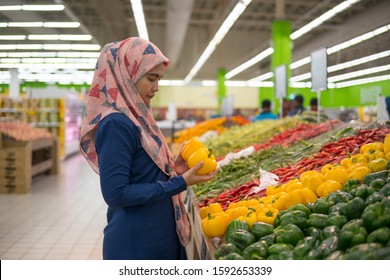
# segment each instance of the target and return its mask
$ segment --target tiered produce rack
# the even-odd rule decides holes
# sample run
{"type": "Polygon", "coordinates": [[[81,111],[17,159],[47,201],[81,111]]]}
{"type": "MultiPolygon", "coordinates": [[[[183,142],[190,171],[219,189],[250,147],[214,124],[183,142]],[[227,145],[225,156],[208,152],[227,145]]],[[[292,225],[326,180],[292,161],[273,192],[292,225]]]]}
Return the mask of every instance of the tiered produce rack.
{"type": "MultiPolygon", "coordinates": [[[[383,199],[372,202],[383,211],[384,221],[380,227],[371,225],[367,220],[368,212],[373,206],[366,202],[367,198],[351,190],[371,183],[370,177],[389,175],[389,154],[382,153],[375,154],[380,160],[374,161],[373,149],[366,154],[367,160],[364,174],[353,173],[350,165],[356,161],[363,146],[372,143],[380,143],[382,151],[386,135],[390,133],[390,128],[387,124],[379,123],[366,124],[358,122],[345,123],[327,120],[321,123],[309,123],[299,117],[234,126],[221,132],[216,138],[207,140],[205,144],[219,160],[219,166],[217,174],[213,180],[189,188],[187,195],[187,202],[189,218],[192,229],[191,243],[187,246],[187,254],[190,259],[367,259],[390,259],[390,223],[389,178],[381,178],[375,187],[370,190],[383,199]],[[202,222],[207,223],[207,218],[212,220],[220,214],[210,212],[209,218],[201,217],[201,211],[205,212],[210,205],[219,204],[221,213],[227,213],[234,204],[244,205],[253,212],[261,208],[256,204],[263,203],[267,197],[271,197],[271,190],[298,181],[294,188],[301,188],[300,177],[311,172],[324,172],[337,166],[346,166],[349,160],[348,178],[339,182],[336,187],[330,187],[320,195],[314,191],[314,196],[296,201],[279,208],[271,224],[276,235],[272,242],[261,240],[258,236],[237,251],[231,250],[231,238],[228,226],[234,218],[230,218],[221,234],[209,236],[202,226],[202,222]],[[308,224],[318,226],[320,231],[325,230],[304,254],[300,251],[305,241],[313,239],[308,232],[307,225],[302,226],[300,239],[285,247],[281,255],[279,251],[282,246],[284,228],[287,224],[279,224],[284,214],[298,209],[306,211],[308,224]],[[332,213],[318,212],[317,204],[323,201],[331,201],[334,205],[340,203],[351,205],[360,203],[360,208],[353,210],[332,210],[347,218],[344,224],[333,225],[331,235],[325,224],[315,224],[314,219],[327,217],[332,213]],[[363,238],[355,243],[346,238],[347,222],[365,233],[363,238]],[[271,187],[260,183],[266,178],[263,172],[276,175],[279,181],[271,187]],[[263,255],[256,253],[253,258],[247,251],[261,243],[263,255]],[[386,162],[386,166],[378,167],[377,162],[386,162]],[[354,179],[357,182],[352,189],[349,185],[354,179]],[[229,231],[229,242],[225,239],[229,231]],[[375,230],[383,231],[382,235],[375,230]]],[[[248,227],[245,234],[253,235],[248,227]]],[[[276,198],[271,204],[276,207],[276,198]]],[[[240,220],[250,220],[241,216],[240,220]]]]}

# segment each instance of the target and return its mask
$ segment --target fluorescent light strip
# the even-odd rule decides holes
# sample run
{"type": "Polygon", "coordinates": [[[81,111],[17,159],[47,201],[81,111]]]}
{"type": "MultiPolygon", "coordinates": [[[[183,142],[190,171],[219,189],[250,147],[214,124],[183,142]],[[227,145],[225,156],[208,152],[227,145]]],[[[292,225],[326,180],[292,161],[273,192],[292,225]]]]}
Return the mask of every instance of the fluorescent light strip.
{"type": "Polygon", "coordinates": [[[384,65],[382,66],[374,67],[348,73],[331,77],[328,78],[328,81],[331,82],[336,82],[353,78],[361,76],[363,76],[375,73],[386,71],[390,70],[390,65],[384,65]]]}
{"type": "Polygon", "coordinates": [[[40,70],[41,68],[50,69],[95,69],[96,64],[96,60],[94,63],[89,63],[84,64],[80,63],[66,64],[67,63],[59,64],[55,64],[39,63],[33,64],[21,63],[23,64],[11,63],[6,64],[4,63],[0,64],[0,68],[6,69],[7,68],[22,68],[31,69],[31,71],[40,70]]]}
{"type": "Polygon", "coordinates": [[[11,63],[60,63],[88,63],[92,64],[96,63],[96,59],[92,58],[60,58],[56,57],[58,58],[0,58],[0,63],[6,63],[4,64],[11,63]]]}
{"type": "Polygon", "coordinates": [[[94,51],[100,50],[100,46],[97,44],[8,44],[4,45],[0,45],[0,50],[54,50],[80,50],[78,51],[85,50],[83,51],[92,50],[96,50],[94,51]]]}
{"type": "Polygon", "coordinates": [[[294,40],[298,38],[307,33],[316,27],[317,27],[328,20],[332,18],[339,13],[345,10],[355,4],[361,1],[362,0],[347,0],[334,7],[323,14],[309,23],[298,30],[292,33],[290,36],[291,39],[294,40]]]}
{"type": "MultiPolygon", "coordinates": [[[[368,32],[362,35],[356,37],[344,42],[334,46],[327,49],[327,54],[332,54],[341,50],[349,47],[356,44],[363,42],[363,41],[379,35],[390,30],[390,24],[381,27],[373,31],[368,32]]],[[[311,60],[310,56],[299,60],[290,64],[290,69],[292,70],[307,64],[311,62],[311,60]]]]}
{"type": "Polygon", "coordinates": [[[0,27],[35,27],[54,28],[76,28],[80,27],[80,23],[78,22],[0,22],[0,27]]]}
{"type": "Polygon", "coordinates": [[[338,83],[337,82],[335,88],[341,88],[346,87],[363,84],[376,82],[390,80],[390,75],[384,75],[382,76],[373,77],[354,80],[338,83]]]}
{"type": "Polygon", "coordinates": [[[257,63],[261,61],[265,58],[272,54],[274,51],[274,49],[270,47],[265,50],[261,52],[257,55],[251,59],[237,67],[231,71],[226,74],[225,77],[226,79],[230,79],[231,78],[257,63]]]}
{"type": "Polygon", "coordinates": [[[0,40],[26,40],[27,36],[25,35],[0,35],[0,40]]]}
{"type": "MultiPolygon", "coordinates": [[[[343,63],[327,67],[327,72],[330,73],[362,64],[367,63],[371,61],[386,57],[390,55],[390,50],[368,56],[357,59],[343,63]]],[[[304,80],[310,79],[311,77],[311,73],[307,73],[296,76],[290,78],[290,81],[294,82],[298,82],[304,80]]]]}
{"type": "Polygon", "coordinates": [[[63,57],[84,58],[98,58],[100,54],[99,52],[7,52],[0,52],[0,57],[8,57],[23,58],[52,57],[63,57]]]}
{"type": "Polygon", "coordinates": [[[5,6],[0,6],[0,11],[21,11],[19,10],[28,11],[61,11],[65,9],[64,5],[3,5],[5,6]]]}
{"type": "Polygon", "coordinates": [[[270,72],[263,74],[257,77],[253,78],[247,81],[260,81],[258,82],[270,79],[274,76],[274,73],[273,72],[270,72]]]}
{"type": "Polygon", "coordinates": [[[140,37],[144,39],[149,40],[148,32],[147,29],[144,16],[142,4],[141,0],[130,0],[137,28],[139,36],[140,37]]]}
{"type": "Polygon", "coordinates": [[[41,34],[32,34],[27,36],[28,40],[54,40],[73,41],[88,41],[92,39],[92,36],[90,35],[84,35],[58,34],[51,34],[47,35],[41,34]]]}
{"type": "Polygon", "coordinates": [[[187,85],[200,69],[214,51],[216,47],[224,37],[238,18],[246,8],[251,1],[252,0],[240,0],[236,5],[216,33],[202,54],[189,73],[184,80],[187,85]]]}

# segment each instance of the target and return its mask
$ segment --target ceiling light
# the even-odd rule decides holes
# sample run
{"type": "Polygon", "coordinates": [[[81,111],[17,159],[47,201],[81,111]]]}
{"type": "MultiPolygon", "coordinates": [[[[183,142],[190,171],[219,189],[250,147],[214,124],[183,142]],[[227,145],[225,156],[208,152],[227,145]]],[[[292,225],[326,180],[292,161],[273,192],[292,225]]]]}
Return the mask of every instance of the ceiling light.
{"type": "Polygon", "coordinates": [[[261,61],[265,58],[272,54],[274,51],[274,49],[270,47],[260,53],[251,59],[232,70],[225,75],[225,79],[229,79],[233,77],[239,73],[243,71],[257,63],[261,61]]]}
{"type": "Polygon", "coordinates": [[[0,35],[0,40],[24,40],[26,39],[26,35],[0,35]]]}
{"type": "Polygon", "coordinates": [[[200,57],[184,80],[187,85],[192,79],[214,51],[216,47],[224,37],[238,18],[246,8],[251,1],[252,0],[240,0],[236,5],[220,27],[216,33],[213,38],[209,43],[205,50],[200,57]]]}
{"type": "Polygon", "coordinates": [[[8,5],[6,6],[0,6],[0,11],[4,11],[8,10],[8,11],[12,10],[16,11],[20,10],[29,11],[61,11],[65,9],[64,5],[8,5]]]}
{"type": "Polygon", "coordinates": [[[139,37],[149,40],[148,32],[147,29],[144,16],[142,4],[141,0],[130,0],[137,28],[139,37]]]}
{"type": "Polygon", "coordinates": [[[351,86],[363,84],[376,82],[390,80],[390,75],[384,75],[382,76],[373,77],[354,80],[338,83],[337,82],[335,88],[339,88],[351,86]]]}
{"type": "Polygon", "coordinates": [[[328,80],[330,82],[336,82],[353,78],[361,76],[363,76],[375,73],[386,71],[390,70],[390,65],[384,65],[382,66],[374,67],[348,73],[334,76],[333,77],[329,77],[328,80]]]}
{"type": "Polygon", "coordinates": [[[269,72],[264,74],[263,74],[257,77],[250,79],[249,82],[252,81],[262,81],[270,79],[274,76],[274,73],[273,72],[269,72]]]}
{"type": "Polygon", "coordinates": [[[332,18],[339,13],[345,10],[355,4],[362,0],[348,0],[343,2],[331,9],[301,28],[291,34],[290,37],[293,41],[294,40],[309,32],[311,30],[320,25],[326,21],[332,18]]]}
{"type": "Polygon", "coordinates": [[[7,25],[9,27],[41,27],[43,26],[43,22],[8,22],[7,25]]]}
{"type": "Polygon", "coordinates": [[[92,36],[90,35],[67,35],[60,34],[62,35],[54,34],[48,34],[50,35],[40,34],[36,35],[34,34],[30,34],[32,35],[28,35],[28,40],[54,40],[73,41],[87,41],[92,39],[92,36]]]}
{"type": "Polygon", "coordinates": [[[43,27],[48,28],[76,28],[80,27],[80,23],[78,22],[43,22],[43,27]]]}

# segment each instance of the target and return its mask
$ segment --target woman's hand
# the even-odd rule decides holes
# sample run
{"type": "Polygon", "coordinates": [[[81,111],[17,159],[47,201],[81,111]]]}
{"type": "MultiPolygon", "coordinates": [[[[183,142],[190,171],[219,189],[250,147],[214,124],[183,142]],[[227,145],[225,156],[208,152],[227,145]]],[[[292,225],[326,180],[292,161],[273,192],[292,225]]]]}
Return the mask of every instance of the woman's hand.
{"type": "Polygon", "coordinates": [[[181,175],[187,171],[189,170],[189,168],[187,164],[182,157],[180,153],[179,154],[175,160],[174,163],[175,164],[174,168],[177,175],[181,175]]]}
{"type": "Polygon", "coordinates": [[[217,170],[215,170],[215,171],[205,175],[198,175],[196,174],[198,170],[202,167],[204,163],[202,162],[201,162],[195,166],[182,174],[183,177],[187,185],[187,187],[197,184],[205,182],[210,180],[213,179],[217,172],[217,170]]]}

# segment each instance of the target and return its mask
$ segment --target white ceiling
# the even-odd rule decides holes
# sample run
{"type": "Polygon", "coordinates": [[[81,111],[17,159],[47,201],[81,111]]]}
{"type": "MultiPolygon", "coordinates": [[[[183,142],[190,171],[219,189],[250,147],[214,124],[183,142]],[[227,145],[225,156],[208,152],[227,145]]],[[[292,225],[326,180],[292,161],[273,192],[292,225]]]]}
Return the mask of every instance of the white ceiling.
{"type": "MultiPolygon", "coordinates": [[[[236,4],[237,0],[142,0],[143,7],[150,40],[158,46],[172,62],[165,75],[166,79],[184,79],[192,68],[223,21],[236,4]]],[[[228,72],[272,45],[271,38],[271,30],[272,22],[277,19],[287,20],[291,22],[293,32],[345,0],[252,0],[248,6],[216,49],[194,78],[194,80],[216,80],[218,68],[225,68],[228,72]]],[[[138,35],[129,0],[1,0],[0,5],[35,4],[65,4],[65,10],[60,12],[0,11],[0,22],[31,21],[80,21],[81,27],[77,29],[15,28],[10,27],[0,28],[0,35],[25,34],[89,34],[94,37],[89,43],[98,43],[102,47],[106,43],[138,35]]],[[[362,0],[357,4],[299,38],[293,41],[293,62],[310,55],[312,51],[322,47],[330,47],[383,26],[390,24],[390,0],[362,0]]],[[[371,39],[329,56],[329,66],[385,51],[390,49],[390,32],[386,32],[371,39]]],[[[269,57],[237,75],[231,80],[247,80],[271,71],[269,57]]],[[[390,55],[385,58],[337,72],[336,74],[390,64],[390,55]]],[[[69,43],[65,41],[7,41],[1,40],[0,44],[20,44],[69,43]]],[[[309,65],[292,70],[292,77],[309,71],[309,65]]],[[[379,74],[390,74],[390,69],[379,74]]]]}

